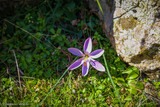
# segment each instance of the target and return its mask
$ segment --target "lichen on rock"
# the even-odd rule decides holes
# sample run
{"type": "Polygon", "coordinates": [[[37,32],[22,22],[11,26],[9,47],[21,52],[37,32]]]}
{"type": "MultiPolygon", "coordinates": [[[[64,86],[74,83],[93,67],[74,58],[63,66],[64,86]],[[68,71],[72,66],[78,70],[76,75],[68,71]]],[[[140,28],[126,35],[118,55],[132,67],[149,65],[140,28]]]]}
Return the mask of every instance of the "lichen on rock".
{"type": "Polygon", "coordinates": [[[135,26],[136,28],[136,26],[138,22],[133,16],[131,16],[127,18],[120,18],[118,23],[121,24],[122,29],[124,30],[133,29],[135,26]]]}

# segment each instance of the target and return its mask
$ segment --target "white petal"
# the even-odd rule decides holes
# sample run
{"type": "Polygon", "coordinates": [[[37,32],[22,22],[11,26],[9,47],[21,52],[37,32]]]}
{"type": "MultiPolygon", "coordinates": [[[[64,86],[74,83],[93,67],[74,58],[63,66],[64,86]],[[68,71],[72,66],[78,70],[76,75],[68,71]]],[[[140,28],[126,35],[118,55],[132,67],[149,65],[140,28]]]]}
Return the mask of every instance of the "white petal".
{"type": "Polygon", "coordinates": [[[82,76],[86,76],[88,74],[89,68],[89,64],[90,66],[89,62],[84,62],[82,66],[82,76]]]}
{"type": "Polygon", "coordinates": [[[100,49],[93,51],[90,55],[91,58],[99,58],[104,52],[104,50],[103,49],[100,49]]]}
{"type": "Polygon", "coordinates": [[[68,67],[69,70],[73,70],[77,68],[83,64],[83,59],[82,58],[77,60],[68,67]]]}
{"type": "Polygon", "coordinates": [[[90,62],[90,63],[96,70],[101,71],[105,71],[105,67],[99,62],[95,60],[92,59],[90,62]]]}
{"type": "Polygon", "coordinates": [[[83,56],[83,54],[79,49],[75,48],[68,48],[68,51],[72,53],[74,55],[79,56],[83,56]]]}
{"type": "Polygon", "coordinates": [[[83,48],[85,54],[86,53],[90,53],[92,50],[92,41],[90,37],[85,40],[83,48]]]}

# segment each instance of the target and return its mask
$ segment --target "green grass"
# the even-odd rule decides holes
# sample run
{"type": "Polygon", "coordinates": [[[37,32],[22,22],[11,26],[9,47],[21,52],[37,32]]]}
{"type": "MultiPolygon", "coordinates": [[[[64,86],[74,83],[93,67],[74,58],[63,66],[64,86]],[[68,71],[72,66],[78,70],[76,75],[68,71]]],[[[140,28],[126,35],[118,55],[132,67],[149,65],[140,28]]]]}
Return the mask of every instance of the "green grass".
{"type": "MultiPolygon", "coordinates": [[[[145,96],[144,88],[144,82],[148,81],[146,78],[143,82],[138,80],[140,74],[138,69],[128,65],[119,58],[106,37],[103,33],[99,20],[94,14],[90,13],[83,1],[70,0],[66,1],[59,0],[42,2],[40,5],[33,8],[28,7],[17,11],[15,16],[11,16],[4,20],[2,26],[0,26],[1,35],[0,48],[0,95],[0,105],[4,106],[11,105],[46,106],[96,106],[110,106],[119,107],[121,105],[125,107],[129,106],[134,107],[156,106],[156,103],[145,96]],[[81,67],[73,71],[68,71],[67,67],[74,61],[74,57],[67,50],[68,47],[75,47],[82,49],[84,40],[91,35],[93,42],[93,48],[96,49],[103,48],[105,51],[104,56],[98,59],[102,64],[106,66],[107,70],[105,73],[99,72],[91,68],[88,75],[85,77],[81,77],[81,67]],[[17,71],[23,72],[24,74],[18,77],[17,71]],[[70,24],[73,20],[77,21],[76,25],[70,24]]],[[[160,82],[154,82],[158,90],[160,82]]]]}

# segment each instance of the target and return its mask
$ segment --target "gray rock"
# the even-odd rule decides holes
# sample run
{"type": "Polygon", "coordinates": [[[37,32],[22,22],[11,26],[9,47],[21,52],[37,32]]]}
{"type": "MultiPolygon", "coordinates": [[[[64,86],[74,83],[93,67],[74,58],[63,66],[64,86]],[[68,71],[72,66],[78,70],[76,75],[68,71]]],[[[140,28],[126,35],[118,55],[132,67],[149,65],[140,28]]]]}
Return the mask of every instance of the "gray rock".
{"type": "Polygon", "coordinates": [[[116,0],[116,8],[114,14],[114,35],[117,54],[122,57],[122,59],[131,65],[138,67],[141,71],[152,71],[160,69],[160,17],[156,17],[160,14],[159,9],[160,11],[160,1],[158,0],[140,0],[142,1],[134,0],[123,0],[121,4],[118,1],[120,0],[116,0]]]}
{"type": "MultiPolygon", "coordinates": [[[[107,0],[99,0],[102,5],[102,8],[104,12],[103,16],[99,10],[98,14],[101,20],[103,21],[104,25],[104,30],[107,36],[108,36],[116,50],[118,55],[126,62],[129,64],[138,68],[142,71],[145,72],[160,72],[160,0],[116,0],[109,3],[108,2],[107,0]]],[[[93,5],[89,7],[93,8],[91,9],[96,9],[98,8],[93,5]]]]}

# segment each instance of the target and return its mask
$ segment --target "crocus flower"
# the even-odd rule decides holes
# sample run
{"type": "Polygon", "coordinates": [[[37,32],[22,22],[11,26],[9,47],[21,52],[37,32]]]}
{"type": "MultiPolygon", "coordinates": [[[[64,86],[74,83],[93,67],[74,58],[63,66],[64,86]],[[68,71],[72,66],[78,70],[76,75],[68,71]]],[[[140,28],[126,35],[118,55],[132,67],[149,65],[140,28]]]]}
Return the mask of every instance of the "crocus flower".
{"type": "Polygon", "coordinates": [[[86,76],[88,74],[90,63],[92,66],[92,67],[99,71],[105,71],[105,69],[103,65],[99,62],[93,59],[99,58],[104,52],[104,50],[102,49],[98,49],[92,52],[91,53],[92,49],[92,41],[90,37],[87,40],[86,38],[83,48],[84,53],[80,50],[76,48],[68,48],[68,51],[72,53],[74,55],[81,57],[81,58],[77,60],[72,64],[70,65],[68,69],[71,70],[73,70],[77,68],[82,65],[82,76],[86,76]]]}

